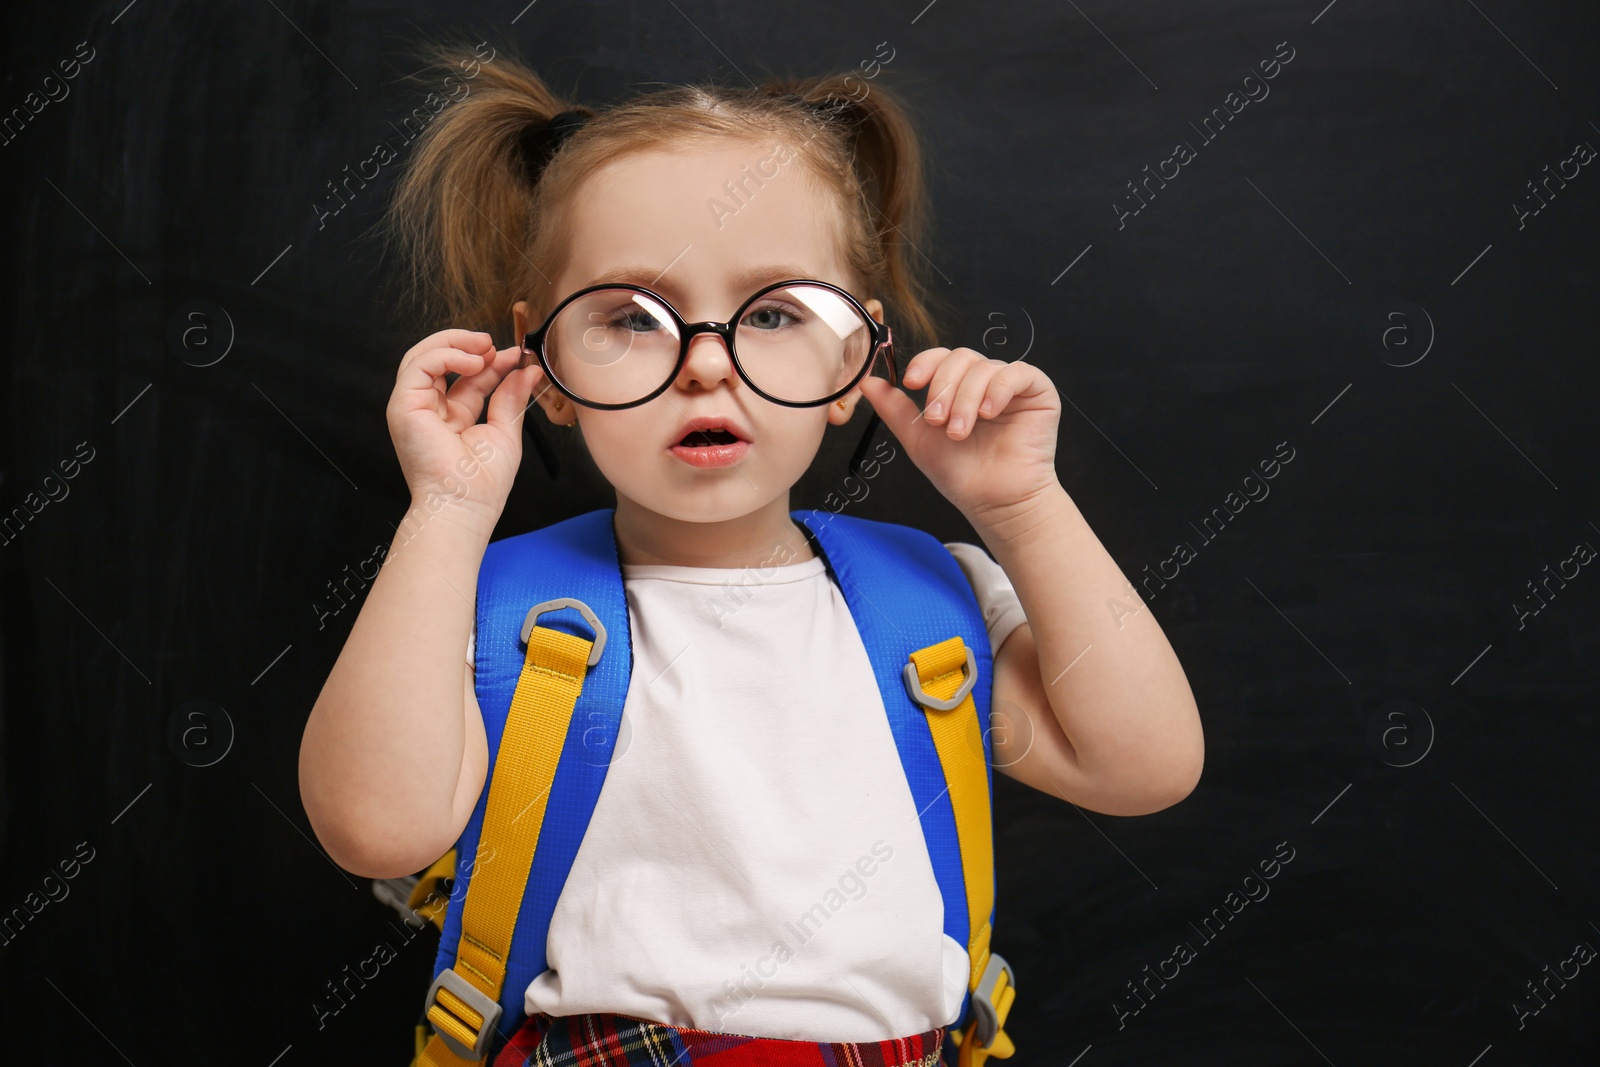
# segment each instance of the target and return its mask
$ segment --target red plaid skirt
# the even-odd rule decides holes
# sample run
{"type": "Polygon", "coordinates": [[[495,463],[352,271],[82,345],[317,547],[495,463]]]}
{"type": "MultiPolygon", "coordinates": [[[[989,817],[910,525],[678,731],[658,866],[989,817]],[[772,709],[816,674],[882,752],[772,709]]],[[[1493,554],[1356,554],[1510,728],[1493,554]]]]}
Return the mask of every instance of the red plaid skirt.
{"type": "Polygon", "coordinates": [[[558,1017],[539,1013],[527,1018],[496,1056],[491,1067],[630,1067],[634,1065],[686,1067],[889,1067],[945,1067],[941,1055],[944,1027],[896,1040],[854,1043],[828,1043],[755,1037],[673,1026],[615,1013],[595,1013],[558,1017]]]}

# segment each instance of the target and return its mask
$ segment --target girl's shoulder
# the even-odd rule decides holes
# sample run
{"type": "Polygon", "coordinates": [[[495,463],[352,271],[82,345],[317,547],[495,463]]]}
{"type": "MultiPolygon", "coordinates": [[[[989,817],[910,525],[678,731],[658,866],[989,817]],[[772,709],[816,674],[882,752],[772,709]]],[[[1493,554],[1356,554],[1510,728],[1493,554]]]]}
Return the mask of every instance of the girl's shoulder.
{"type": "Polygon", "coordinates": [[[984,616],[993,652],[997,653],[1000,647],[1018,625],[1027,621],[1013,584],[1003,569],[981,546],[963,542],[943,543],[955,558],[972,587],[984,616]]]}

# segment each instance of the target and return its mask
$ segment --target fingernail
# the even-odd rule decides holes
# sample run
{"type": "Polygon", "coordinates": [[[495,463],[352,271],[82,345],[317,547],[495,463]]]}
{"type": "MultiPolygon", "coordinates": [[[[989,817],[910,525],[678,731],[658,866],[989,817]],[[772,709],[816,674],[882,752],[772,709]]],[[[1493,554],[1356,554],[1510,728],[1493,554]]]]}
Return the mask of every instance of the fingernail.
{"type": "Polygon", "coordinates": [[[930,420],[939,419],[943,413],[943,407],[942,402],[936,401],[928,405],[927,416],[930,420]]]}
{"type": "Polygon", "coordinates": [[[950,431],[955,434],[959,434],[963,429],[965,424],[963,417],[955,417],[950,424],[950,431]]]}

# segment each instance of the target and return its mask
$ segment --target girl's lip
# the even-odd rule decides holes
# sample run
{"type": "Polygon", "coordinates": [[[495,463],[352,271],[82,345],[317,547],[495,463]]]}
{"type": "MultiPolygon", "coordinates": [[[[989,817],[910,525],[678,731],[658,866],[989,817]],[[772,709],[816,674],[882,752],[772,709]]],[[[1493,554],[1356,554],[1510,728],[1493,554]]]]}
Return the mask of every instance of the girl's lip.
{"type": "Polygon", "coordinates": [[[668,451],[687,464],[702,469],[711,469],[731,466],[745,457],[751,444],[743,439],[727,444],[720,444],[691,447],[676,444],[670,447],[668,451]]]}
{"type": "Polygon", "coordinates": [[[751,438],[751,433],[735,418],[729,415],[704,415],[690,418],[679,428],[675,436],[671,440],[673,444],[684,441],[685,437],[698,431],[706,431],[716,428],[720,428],[740,440],[748,442],[751,438]]]}

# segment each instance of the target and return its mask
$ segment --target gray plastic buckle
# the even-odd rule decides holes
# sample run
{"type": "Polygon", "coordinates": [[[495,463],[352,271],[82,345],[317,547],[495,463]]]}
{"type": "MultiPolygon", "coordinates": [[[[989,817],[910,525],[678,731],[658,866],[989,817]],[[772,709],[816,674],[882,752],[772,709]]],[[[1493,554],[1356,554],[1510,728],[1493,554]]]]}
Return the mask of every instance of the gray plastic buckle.
{"type": "Polygon", "coordinates": [[[409,926],[420,929],[428,925],[429,920],[410,907],[409,901],[412,893],[420,879],[417,873],[396,878],[372,880],[372,891],[379,900],[395,909],[409,926]]]}
{"type": "Polygon", "coordinates": [[[1008,985],[1014,985],[1012,970],[1006,960],[997,953],[991,952],[982,977],[971,998],[974,1017],[977,1024],[974,1037],[979,1047],[988,1047],[1001,1028],[992,995],[1000,972],[1005,971],[1008,985]]]}
{"type": "Polygon", "coordinates": [[[923,689],[916,663],[912,661],[905,665],[903,672],[906,689],[913,700],[919,704],[947,711],[956,708],[972,690],[977,678],[975,657],[971,647],[966,647],[965,677],[960,686],[950,698],[936,698],[926,693],[923,689]]]}
{"type": "Polygon", "coordinates": [[[599,663],[607,638],[606,629],[586,603],[573,598],[558,598],[535,605],[528,613],[521,629],[521,640],[524,644],[528,642],[532,629],[541,614],[564,607],[572,607],[579,611],[595,632],[596,637],[586,664],[591,667],[599,663]]]}
{"type": "Polygon", "coordinates": [[[454,1054],[463,1059],[481,1061],[487,1057],[488,1049],[503,1011],[502,1006],[450,968],[446,968],[434,979],[427,992],[424,1004],[424,1017],[435,1004],[437,992],[442,985],[483,1015],[483,1022],[471,1047],[465,1046],[448,1033],[436,1026],[434,1032],[454,1054]]]}

